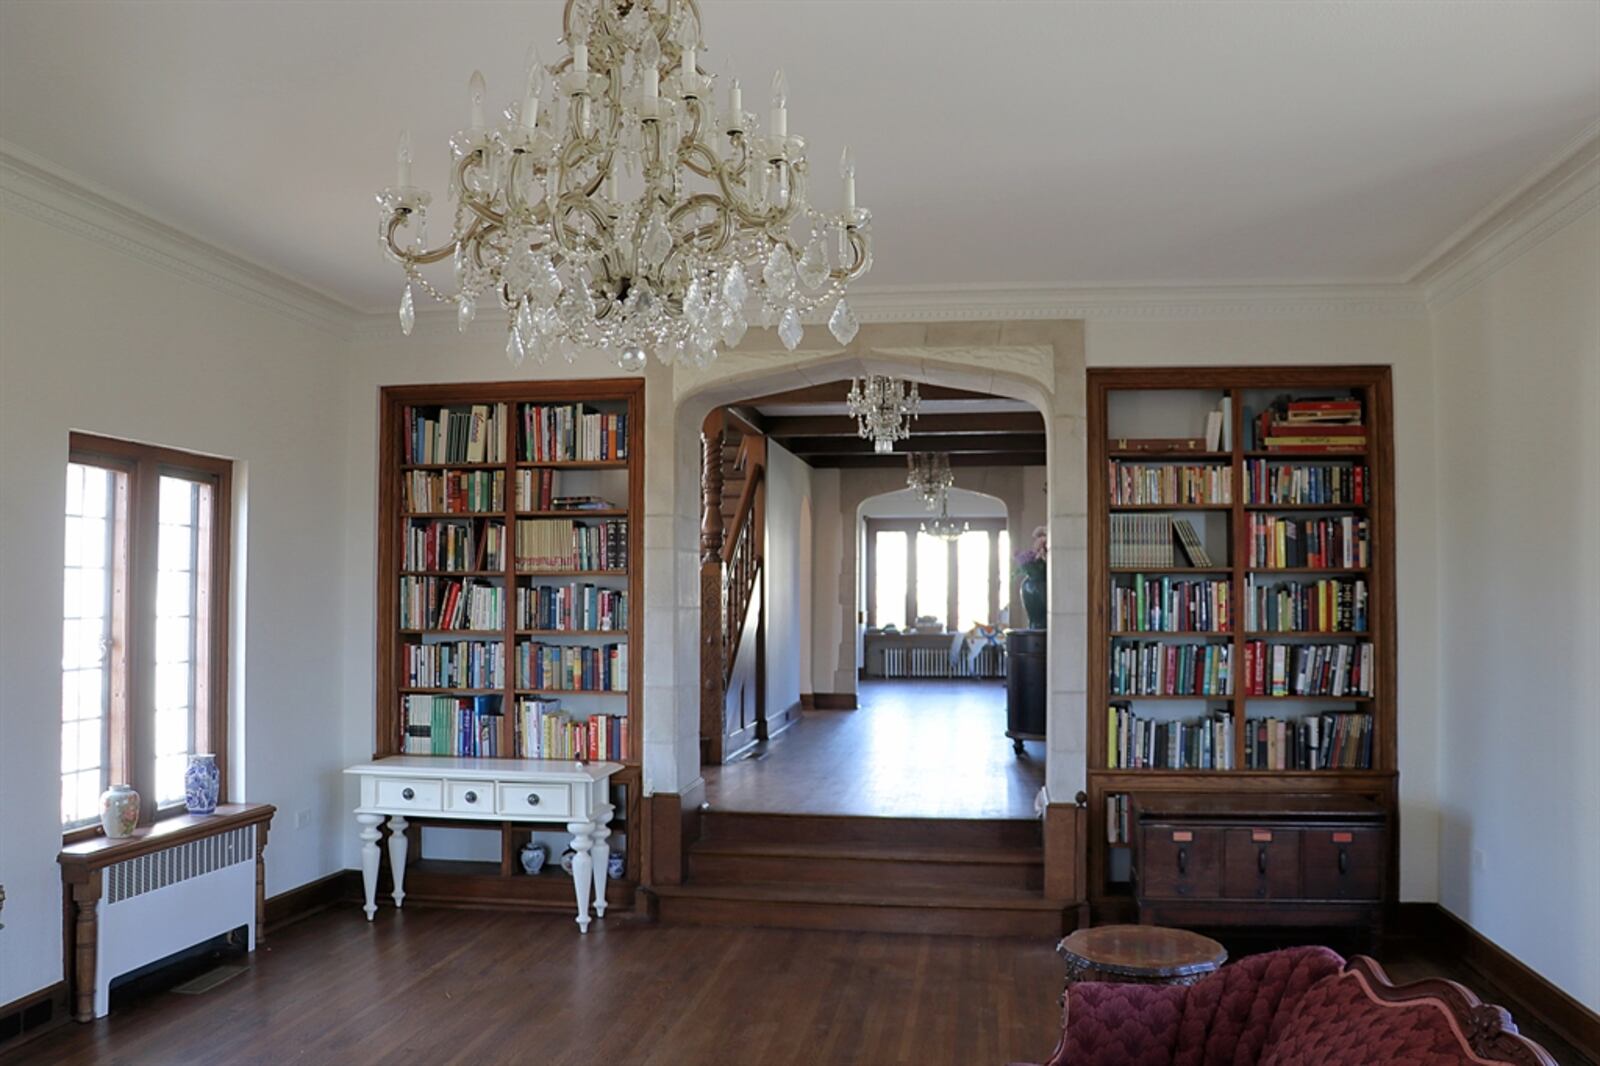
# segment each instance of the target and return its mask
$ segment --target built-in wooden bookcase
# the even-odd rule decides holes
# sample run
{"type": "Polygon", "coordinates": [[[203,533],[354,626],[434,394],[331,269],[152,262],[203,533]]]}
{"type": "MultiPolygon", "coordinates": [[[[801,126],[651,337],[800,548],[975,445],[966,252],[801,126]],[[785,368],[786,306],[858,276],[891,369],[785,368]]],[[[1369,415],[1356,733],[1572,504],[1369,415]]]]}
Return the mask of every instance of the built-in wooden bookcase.
{"type": "MultiPolygon", "coordinates": [[[[1119,798],[1156,791],[1366,795],[1388,806],[1395,843],[1396,705],[1393,454],[1390,379],[1385,367],[1314,367],[1093,369],[1088,374],[1089,413],[1088,892],[1098,920],[1130,917],[1130,849],[1115,823],[1119,798]],[[1302,418],[1312,400],[1359,405],[1360,427],[1329,429],[1331,445],[1280,446],[1295,433],[1317,437],[1316,422],[1297,431],[1285,428],[1285,399],[1302,418]],[[1261,719],[1285,721],[1281,738],[1259,753],[1246,736],[1276,730],[1261,719]],[[1263,661],[1263,694],[1252,694],[1246,659],[1263,661]],[[1274,694],[1269,666],[1281,655],[1288,694],[1274,694]],[[1251,555],[1278,551],[1279,531],[1261,525],[1279,519],[1297,524],[1283,530],[1284,559],[1251,555]],[[1279,419],[1272,448],[1258,416],[1271,406],[1279,419]],[[1223,655],[1228,658],[1228,684],[1207,685],[1223,655]],[[1292,541],[1338,550],[1338,558],[1307,554],[1292,541]],[[1339,666],[1358,662],[1366,644],[1368,669],[1347,675],[1339,666]],[[1134,743],[1159,728],[1161,748],[1134,743]],[[1305,685],[1296,685],[1296,655],[1308,667],[1305,685]],[[1251,596],[1276,614],[1246,613],[1251,596]],[[1284,491],[1263,495],[1265,473],[1284,491]],[[1164,753],[1166,766],[1150,766],[1147,755],[1164,753]],[[1257,768],[1263,755],[1286,769],[1257,768]],[[1344,757],[1328,757],[1336,737],[1344,757]],[[1308,649],[1329,648],[1319,663],[1308,649]],[[1298,695],[1308,691],[1338,691],[1339,695],[1298,695]],[[1213,411],[1216,441],[1206,432],[1213,411]],[[1170,666],[1185,680],[1172,684],[1170,666]]],[[[1398,865],[1393,854],[1388,865],[1392,900],[1398,865]]]]}
{"type": "MultiPolygon", "coordinates": [[[[626,838],[625,892],[639,879],[641,832],[644,383],[637,378],[402,386],[382,390],[380,422],[375,756],[433,754],[565,758],[571,748],[552,747],[548,732],[519,729],[519,702],[556,699],[576,723],[601,715],[609,750],[583,751],[625,765],[613,778],[613,845],[626,838]],[[446,729],[456,743],[477,744],[469,750],[429,750],[433,739],[416,735],[434,697],[443,700],[441,714],[467,714],[446,729]],[[535,446],[538,409],[624,417],[584,430],[547,421],[546,443],[535,446]],[[580,559],[555,559],[569,523],[590,539],[580,559]],[[450,620],[437,617],[457,583],[459,600],[473,586],[473,610],[450,620]],[[466,676],[427,674],[458,652],[479,668],[466,676]],[[553,614],[553,590],[580,592],[569,616],[553,614]],[[426,445],[423,421],[445,423],[426,445]],[[546,670],[532,674],[532,658],[544,653],[546,670]],[[549,496],[593,498],[581,507],[549,496]],[[603,688],[573,688],[601,676],[603,688]],[[537,610],[539,589],[546,589],[545,611],[537,610]],[[618,595],[626,599],[625,618],[618,616],[618,595]],[[576,442],[576,458],[558,444],[576,442]]],[[[498,871],[482,863],[419,863],[406,881],[408,896],[424,892],[511,901],[550,899],[570,905],[571,883],[560,876],[522,876],[516,856],[532,828],[505,823],[498,871]],[[460,874],[447,889],[433,874],[460,874]]]]}

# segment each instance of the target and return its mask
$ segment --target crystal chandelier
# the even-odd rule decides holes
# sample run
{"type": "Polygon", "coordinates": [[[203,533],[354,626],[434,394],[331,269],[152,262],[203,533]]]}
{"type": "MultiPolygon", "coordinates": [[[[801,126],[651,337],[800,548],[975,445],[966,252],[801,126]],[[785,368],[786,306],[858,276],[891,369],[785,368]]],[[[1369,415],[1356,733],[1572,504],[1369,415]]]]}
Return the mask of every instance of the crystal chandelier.
{"type": "Polygon", "coordinates": [[[940,513],[937,518],[923,522],[920,527],[920,531],[946,540],[955,540],[968,531],[969,523],[963,520],[959,522],[948,515],[948,494],[940,502],[940,513]]]}
{"type": "Polygon", "coordinates": [[[704,366],[745,335],[749,310],[792,351],[801,342],[803,316],[831,308],[827,326],[839,344],[849,344],[859,324],[844,298],[845,287],[871,267],[869,212],[855,205],[854,162],[847,148],[840,160],[843,210],[828,213],[809,205],[804,139],[787,132],[787,87],[780,70],[773,80],[770,114],[764,129],[743,107],[740,83],[730,77],[721,110],[714,105],[713,78],[700,70],[701,24],[696,0],[567,0],[562,38],[571,53],[549,68],[531,52],[524,98],[491,127],[485,115],[485,79],[473,72],[469,124],[452,137],[451,235],[430,249],[425,232],[430,193],[412,185],[410,136],[402,134],[395,184],[379,194],[381,244],[408,279],[398,315],[407,336],[415,321],[414,290],[456,306],[458,327],[465,332],[486,295],[504,307],[509,323],[506,353],[513,364],[596,348],[611,353],[624,370],[639,371],[651,349],[662,362],[704,366]],[[420,268],[449,258],[455,271],[452,291],[437,289],[420,268]]]}
{"type": "Polygon", "coordinates": [[[918,493],[927,509],[931,511],[939,509],[954,481],[948,453],[914,452],[907,455],[907,485],[918,493]]]}
{"type": "Polygon", "coordinates": [[[847,404],[848,413],[858,419],[858,437],[873,440],[875,453],[891,453],[896,441],[910,437],[910,423],[917,416],[920,400],[915,382],[909,383],[909,392],[902,380],[880,375],[868,375],[861,379],[852,378],[847,404]]]}

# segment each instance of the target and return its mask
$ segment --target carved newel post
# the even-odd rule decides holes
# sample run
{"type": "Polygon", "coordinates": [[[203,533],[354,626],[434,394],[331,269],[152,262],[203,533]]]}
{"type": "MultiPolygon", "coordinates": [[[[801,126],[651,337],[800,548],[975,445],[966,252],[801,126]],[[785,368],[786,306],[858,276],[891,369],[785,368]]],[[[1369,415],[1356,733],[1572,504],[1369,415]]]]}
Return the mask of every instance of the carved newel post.
{"type": "MultiPolygon", "coordinates": [[[[720,411],[708,418],[702,433],[702,519],[700,548],[701,568],[701,712],[703,741],[719,747],[722,734],[723,692],[723,553],[725,530],[722,511],[724,434],[720,411]]],[[[707,757],[720,761],[719,753],[708,753],[707,757]]]]}

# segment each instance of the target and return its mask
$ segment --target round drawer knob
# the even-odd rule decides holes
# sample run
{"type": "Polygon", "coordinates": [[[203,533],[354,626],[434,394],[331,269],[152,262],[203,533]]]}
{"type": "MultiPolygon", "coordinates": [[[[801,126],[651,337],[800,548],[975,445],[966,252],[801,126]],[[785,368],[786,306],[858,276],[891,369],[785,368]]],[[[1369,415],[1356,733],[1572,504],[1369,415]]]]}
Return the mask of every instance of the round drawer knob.
{"type": "Polygon", "coordinates": [[[407,787],[402,790],[402,798],[408,801],[415,799],[415,792],[411,787],[407,787]]]}
{"type": "Polygon", "coordinates": [[[470,804],[477,802],[477,793],[474,791],[467,791],[464,795],[465,800],[470,804]]]}
{"type": "Polygon", "coordinates": [[[539,806],[540,798],[537,793],[529,793],[526,798],[526,801],[529,806],[539,806]]]}

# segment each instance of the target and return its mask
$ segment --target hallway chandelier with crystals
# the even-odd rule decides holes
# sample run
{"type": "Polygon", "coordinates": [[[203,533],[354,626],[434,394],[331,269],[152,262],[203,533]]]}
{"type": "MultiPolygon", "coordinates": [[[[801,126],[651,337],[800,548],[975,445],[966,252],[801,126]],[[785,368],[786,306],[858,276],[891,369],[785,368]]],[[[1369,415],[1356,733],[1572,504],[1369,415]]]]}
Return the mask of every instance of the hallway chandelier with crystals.
{"type": "Polygon", "coordinates": [[[948,493],[940,502],[940,513],[936,518],[924,521],[920,527],[920,531],[948,541],[955,540],[968,531],[969,525],[968,521],[952,519],[948,512],[948,493]]]}
{"type": "Polygon", "coordinates": [[[912,452],[907,455],[907,486],[916,491],[929,511],[938,510],[955,482],[948,453],[938,452],[912,452]]]}
{"type": "Polygon", "coordinates": [[[873,440],[875,453],[892,453],[896,441],[910,438],[910,423],[917,417],[920,401],[916,382],[907,383],[888,376],[870,374],[860,379],[852,378],[850,390],[846,398],[848,414],[858,420],[858,437],[873,440]]]}
{"type": "Polygon", "coordinates": [[[701,25],[696,0],[567,0],[562,38],[570,53],[548,68],[531,52],[524,98],[491,127],[485,115],[485,79],[473,72],[469,125],[452,136],[451,236],[430,249],[425,228],[431,194],[412,185],[410,136],[402,134],[395,184],[379,193],[381,246],[403,268],[407,280],[398,317],[407,336],[415,321],[414,290],[456,306],[458,326],[464,333],[484,299],[498,302],[508,315],[507,355],[514,365],[594,348],[609,352],[623,370],[639,371],[651,349],[662,362],[704,366],[745,335],[750,311],[792,351],[801,342],[803,315],[826,311],[834,339],[848,345],[859,325],[844,296],[847,284],[871,268],[869,213],[855,204],[854,161],[847,148],[840,161],[843,209],[825,213],[808,202],[805,142],[787,129],[787,88],[781,71],[775,76],[766,127],[744,109],[739,81],[731,78],[720,109],[713,91],[714,78],[700,69],[701,25]],[[447,292],[424,277],[421,267],[448,259],[454,267],[454,284],[447,292]]]}

